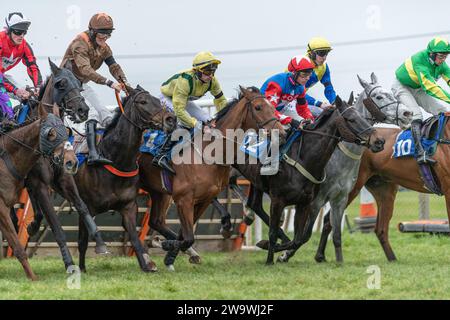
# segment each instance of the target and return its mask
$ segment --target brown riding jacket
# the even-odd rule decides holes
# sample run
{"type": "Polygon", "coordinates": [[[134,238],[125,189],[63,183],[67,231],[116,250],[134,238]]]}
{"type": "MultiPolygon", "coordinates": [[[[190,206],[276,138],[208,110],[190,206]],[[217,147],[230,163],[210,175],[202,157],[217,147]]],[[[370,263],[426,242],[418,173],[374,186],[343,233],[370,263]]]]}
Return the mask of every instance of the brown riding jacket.
{"type": "Polygon", "coordinates": [[[88,35],[88,31],[85,31],[77,36],[70,44],[66,51],[61,65],[62,67],[66,65],[66,63],[71,62],[72,66],[72,70],[74,74],[82,83],[86,83],[90,81],[100,84],[106,84],[107,79],[98,73],[96,72],[104,62],[108,65],[111,75],[118,81],[121,79],[125,81],[127,80],[123,71],[119,64],[115,62],[111,48],[107,45],[104,47],[94,45],[88,35]]]}

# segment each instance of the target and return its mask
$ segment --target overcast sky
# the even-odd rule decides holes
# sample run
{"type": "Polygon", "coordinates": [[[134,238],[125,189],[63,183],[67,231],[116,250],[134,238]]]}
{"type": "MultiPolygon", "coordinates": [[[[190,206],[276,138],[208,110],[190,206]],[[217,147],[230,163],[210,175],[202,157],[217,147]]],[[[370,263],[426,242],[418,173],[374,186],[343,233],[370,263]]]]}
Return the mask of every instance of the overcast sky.
{"type": "MultiPolygon", "coordinates": [[[[2,3],[0,14],[5,17],[8,12],[21,11],[33,21],[27,37],[39,59],[38,63],[44,75],[48,75],[49,69],[46,57],[61,57],[72,39],[80,32],[86,29],[90,17],[97,12],[108,12],[113,18],[116,28],[109,42],[116,56],[143,54],[190,53],[206,50],[224,53],[218,57],[224,61],[216,74],[223,87],[226,96],[234,96],[237,85],[260,86],[268,77],[283,70],[292,56],[305,53],[301,50],[281,50],[267,53],[227,54],[229,50],[240,50],[303,46],[314,36],[323,36],[336,44],[344,42],[429,33],[439,33],[448,38],[450,34],[449,13],[450,1],[436,0],[430,2],[414,0],[384,1],[379,0],[333,1],[254,0],[250,1],[238,0],[217,1],[209,0],[172,0],[130,1],[83,0],[78,1],[23,0],[19,2],[2,3]]],[[[333,83],[338,94],[346,97],[353,90],[361,90],[356,78],[356,73],[368,79],[371,71],[376,72],[382,84],[389,88],[393,80],[395,69],[410,55],[426,47],[430,37],[421,37],[412,39],[382,42],[370,44],[337,45],[328,58],[333,83]]],[[[184,57],[139,59],[127,58],[117,59],[133,85],[140,84],[155,95],[159,94],[159,85],[177,71],[190,67],[193,57],[189,55],[184,57]]],[[[107,104],[114,103],[114,96],[111,89],[97,85],[102,100],[107,104]]],[[[30,84],[22,65],[9,72],[23,83],[30,84]]],[[[321,99],[323,95],[319,85],[310,93],[321,99]]],[[[102,68],[100,72],[110,78],[106,69],[102,68]]]]}

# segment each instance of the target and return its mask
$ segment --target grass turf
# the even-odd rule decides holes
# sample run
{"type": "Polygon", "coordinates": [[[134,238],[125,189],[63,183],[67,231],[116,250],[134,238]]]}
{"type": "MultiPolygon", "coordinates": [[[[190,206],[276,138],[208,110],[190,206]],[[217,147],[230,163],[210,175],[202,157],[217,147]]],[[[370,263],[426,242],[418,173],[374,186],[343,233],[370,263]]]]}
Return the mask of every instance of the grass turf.
{"type": "MultiPolygon", "coordinates": [[[[145,274],[140,271],[135,258],[119,257],[92,258],[87,260],[88,273],[81,275],[81,289],[68,289],[67,284],[68,275],[64,273],[60,258],[32,258],[30,263],[40,280],[35,283],[26,279],[17,259],[0,260],[0,299],[225,299],[450,299],[450,263],[450,238],[446,236],[434,236],[426,234],[402,234],[395,229],[398,222],[417,219],[417,193],[400,192],[396,204],[396,211],[391,223],[390,240],[399,261],[388,263],[374,234],[350,233],[346,230],[343,234],[344,265],[335,264],[333,242],[328,242],[326,263],[318,264],[313,260],[319,237],[318,233],[286,264],[277,264],[268,267],[264,265],[266,255],[264,251],[221,253],[202,253],[202,265],[191,265],[184,254],[177,259],[175,273],[165,270],[162,256],[153,257],[160,270],[157,274],[145,274]],[[367,282],[371,274],[366,271],[372,265],[379,266],[381,273],[381,288],[377,290],[367,288],[367,282]]],[[[430,205],[432,218],[446,218],[444,199],[432,196],[430,205]]],[[[348,210],[351,219],[357,215],[358,206],[357,201],[348,210]]]]}

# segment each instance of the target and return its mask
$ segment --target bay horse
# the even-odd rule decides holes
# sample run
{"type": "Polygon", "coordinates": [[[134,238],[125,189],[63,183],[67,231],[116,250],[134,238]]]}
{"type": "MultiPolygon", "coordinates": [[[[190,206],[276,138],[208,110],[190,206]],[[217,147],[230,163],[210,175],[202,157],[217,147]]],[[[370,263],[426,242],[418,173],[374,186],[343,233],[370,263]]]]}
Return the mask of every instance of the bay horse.
{"type": "Polygon", "coordinates": [[[0,173],[2,177],[0,184],[0,229],[13,250],[14,255],[20,262],[24,269],[26,276],[32,280],[37,280],[36,276],[32,270],[29,264],[25,250],[20,243],[10,215],[10,210],[18,200],[19,192],[24,188],[24,178],[35,164],[38,159],[42,156],[48,157],[56,166],[62,166],[67,173],[74,174],[76,171],[78,163],[70,143],[67,141],[68,137],[65,126],[59,118],[52,114],[48,114],[41,102],[39,108],[40,119],[35,120],[31,122],[27,122],[10,132],[0,131],[0,138],[1,157],[0,166],[0,173]]]}
{"type": "MultiPolygon", "coordinates": [[[[149,170],[138,163],[139,149],[141,145],[143,131],[150,128],[170,132],[176,127],[176,117],[162,106],[158,98],[154,97],[139,86],[135,89],[129,89],[130,96],[123,99],[124,113],[117,111],[112,122],[106,129],[102,139],[98,146],[99,151],[107,158],[113,161],[114,166],[92,166],[82,165],[75,176],[75,180],[81,197],[84,201],[93,216],[111,210],[117,211],[122,215],[123,225],[129,236],[141,269],[146,272],[156,271],[156,266],[145,252],[136,232],[136,222],[137,208],[136,199],[139,190],[138,183],[139,178],[138,171],[143,170],[149,170]]],[[[84,220],[79,218],[79,266],[82,271],[86,271],[85,256],[88,244],[88,235],[84,220]]]]}
{"type": "MultiPolygon", "coordinates": [[[[394,203],[399,185],[414,191],[422,193],[432,193],[424,187],[424,183],[420,175],[416,159],[413,157],[391,158],[393,147],[396,142],[396,138],[401,129],[394,128],[378,128],[379,134],[386,138],[386,147],[384,151],[377,154],[373,154],[369,152],[363,152],[357,180],[353,189],[349,194],[347,206],[351,203],[358,194],[364,185],[371,192],[375,199],[378,207],[378,212],[375,230],[376,235],[383,249],[388,261],[395,261],[396,257],[389,241],[389,223],[392,217],[394,207],[394,203]]],[[[445,200],[448,218],[450,219],[450,149],[448,140],[450,137],[450,124],[447,120],[445,123],[443,139],[448,141],[442,144],[438,144],[436,152],[433,157],[438,162],[433,167],[435,175],[439,179],[441,187],[445,200]]],[[[324,224],[323,237],[326,237],[332,229],[328,219],[324,224]]],[[[321,241],[318,248],[317,255],[324,255],[326,241],[321,241]]]]}
{"type": "MultiPolygon", "coordinates": [[[[166,226],[165,221],[166,212],[170,203],[170,195],[161,182],[161,170],[152,166],[152,155],[143,152],[139,158],[140,174],[140,186],[151,195],[152,203],[149,226],[160,233],[167,239],[162,242],[162,248],[167,251],[164,263],[169,270],[174,270],[173,265],[179,250],[186,251],[194,244],[194,225],[214,199],[228,184],[230,165],[200,163],[202,164],[172,164],[177,175],[170,177],[172,188],[171,195],[176,206],[181,224],[181,229],[178,236],[166,226]]],[[[246,88],[240,87],[239,97],[231,102],[215,116],[215,127],[225,137],[227,129],[241,129],[245,130],[252,129],[279,130],[281,139],[285,138],[285,130],[275,116],[273,107],[257,88],[246,88]]],[[[197,254],[190,257],[190,263],[200,263],[200,258],[197,254]]],[[[203,150],[209,145],[205,141],[199,149],[203,150]]],[[[190,150],[191,161],[195,156],[195,150],[190,150]]],[[[228,152],[224,151],[223,158],[227,157],[228,152]]]]}
{"type": "MultiPolygon", "coordinates": [[[[333,236],[333,243],[335,247],[336,259],[339,263],[343,261],[341,241],[341,223],[348,198],[348,195],[352,189],[357,178],[360,161],[363,151],[366,149],[362,146],[346,142],[342,142],[338,146],[331,157],[325,168],[327,180],[321,184],[320,189],[317,195],[310,205],[311,209],[311,216],[304,231],[296,234],[296,237],[301,237],[297,241],[303,244],[309,240],[312,234],[312,230],[317,217],[322,207],[329,201],[331,206],[330,213],[332,218],[333,236]]],[[[371,84],[358,76],[359,81],[364,90],[359,94],[354,106],[371,125],[379,122],[398,125],[404,128],[408,126],[411,121],[412,113],[408,110],[407,106],[401,104],[394,96],[390,90],[385,90],[378,82],[376,75],[371,73],[371,84]]],[[[297,251],[293,249],[286,252],[278,258],[278,262],[287,262],[297,251]]],[[[316,261],[321,262],[324,257],[316,256],[316,261]]],[[[326,241],[326,237],[321,240],[326,241]]]]}
{"type": "Polygon", "coordinates": [[[286,161],[280,162],[280,168],[276,175],[267,177],[259,175],[260,165],[239,165],[234,166],[241,174],[251,182],[251,192],[247,205],[256,212],[263,212],[262,205],[264,192],[268,194],[271,200],[269,226],[269,241],[266,242],[268,251],[266,265],[272,265],[274,261],[274,253],[279,251],[299,248],[298,234],[301,234],[311,217],[311,209],[310,205],[317,195],[321,185],[327,178],[324,170],[336,147],[341,140],[368,147],[376,153],[383,149],[384,141],[358,111],[337,97],[335,102],[336,107],[323,111],[313,124],[307,125],[300,129],[302,133],[300,137],[292,143],[292,147],[286,152],[286,161]],[[277,244],[281,216],[285,207],[294,204],[296,211],[294,220],[295,238],[292,242],[286,237],[282,244],[277,244]],[[375,134],[375,140],[372,144],[370,140],[375,134]]]}
{"type": "MultiPolygon", "coordinates": [[[[96,253],[107,253],[107,248],[86,205],[81,198],[72,175],[67,174],[60,168],[54,165],[47,159],[41,157],[30,171],[25,182],[35,214],[33,222],[27,227],[30,238],[38,232],[44,215],[53,233],[60,250],[66,270],[74,264],[72,256],[67,246],[65,234],[54,209],[49,186],[72,204],[88,226],[89,234],[95,239],[96,245],[95,249],[96,253]]],[[[59,108],[59,115],[62,120],[67,115],[75,124],[87,120],[89,108],[81,94],[82,89],[81,84],[74,76],[71,69],[57,67],[53,62],[49,60],[52,74],[43,85],[40,91],[39,101],[46,107],[56,104],[59,108]]],[[[36,108],[31,108],[30,116],[36,115],[36,108]]]]}

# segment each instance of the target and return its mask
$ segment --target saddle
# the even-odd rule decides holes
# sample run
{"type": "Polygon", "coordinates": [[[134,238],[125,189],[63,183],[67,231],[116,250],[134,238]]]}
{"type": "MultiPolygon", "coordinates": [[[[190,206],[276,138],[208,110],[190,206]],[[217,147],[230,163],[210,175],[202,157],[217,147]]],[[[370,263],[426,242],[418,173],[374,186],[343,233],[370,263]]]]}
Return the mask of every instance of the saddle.
{"type": "Polygon", "coordinates": [[[440,116],[439,115],[435,115],[425,120],[422,125],[421,130],[421,137],[427,139],[433,139],[436,135],[437,131],[439,128],[439,120],[440,116]]]}

